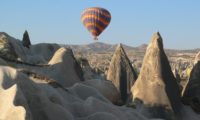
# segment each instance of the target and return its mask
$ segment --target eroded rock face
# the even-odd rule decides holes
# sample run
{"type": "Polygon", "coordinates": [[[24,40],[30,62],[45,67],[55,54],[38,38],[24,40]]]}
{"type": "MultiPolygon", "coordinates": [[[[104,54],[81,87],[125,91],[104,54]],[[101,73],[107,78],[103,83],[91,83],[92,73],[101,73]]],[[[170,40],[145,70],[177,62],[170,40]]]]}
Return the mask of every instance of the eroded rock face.
{"type": "Polygon", "coordinates": [[[78,59],[77,57],[77,60],[81,67],[83,71],[83,76],[85,80],[89,80],[93,79],[97,76],[94,71],[91,67],[87,59],[79,57],[78,59]]]}
{"type": "Polygon", "coordinates": [[[68,87],[72,85],[77,82],[83,81],[84,80],[82,70],[80,66],[74,57],[71,49],[69,49],[61,48],[57,50],[52,58],[49,62],[50,68],[44,73],[51,78],[56,80],[61,84],[66,87],[68,87]],[[61,75],[56,74],[59,72],[61,75]],[[49,74],[50,73],[52,74],[49,74]]]}
{"type": "Polygon", "coordinates": [[[0,55],[3,59],[4,58],[11,60],[16,60],[18,57],[13,46],[8,39],[8,35],[7,37],[5,33],[0,33],[0,55]]]}
{"type": "Polygon", "coordinates": [[[129,97],[131,87],[134,83],[137,77],[137,76],[126,54],[121,44],[119,44],[112,58],[107,75],[107,79],[112,81],[113,83],[117,88],[121,95],[121,98],[124,103],[127,101],[128,95],[129,97]]]}
{"type": "Polygon", "coordinates": [[[81,83],[77,83],[70,87],[65,89],[58,86],[54,87],[48,84],[42,80],[41,82],[36,82],[29,78],[24,74],[20,72],[13,68],[0,66],[0,96],[1,94],[0,101],[0,111],[1,109],[0,119],[5,120],[87,120],[89,119],[94,120],[98,119],[111,120],[136,120],[134,119],[141,120],[148,120],[134,110],[126,107],[121,107],[113,105],[110,101],[103,96],[98,90],[92,87],[85,85],[81,83]]]}
{"type": "Polygon", "coordinates": [[[199,51],[195,57],[194,64],[195,64],[199,63],[197,62],[200,61],[200,53],[199,51]]]}
{"type": "MultiPolygon", "coordinates": [[[[127,106],[117,106],[113,105],[110,101],[114,100],[117,95],[116,89],[113,84],[109,81],[87,81],[81,82],[81,81],[77,72],[78,67],[75,67],[74,59],[71,50],[62,48],[57,51],[57,45],[53,45],[43,44],[38,46],[33,49],[33,46],[30,46],[30,51],[22,46],[20,41],[16,41],[16,39],[13,38],[9,39],[12,43],[14,47],[17,54],[20,58],[24,58],[26,61],[27,54],[31,53],[31,57],[37,55],[44,58],[45,64],[53,56],[48,65],[40,66],[37,65],[23,64],[16,62],[15,64],[15,68],[10,67],[9,68],[7,64],[12,62],[0,59],[1,64],[0,69],[0,120],[89,120],[87,119],[94,120],[150,120],[143,115],[139,113],[141,110],[125,107],[127,106]],[[37,53],[41,50],[40,54],[37,53]],[[52,54],[56,51],[55,55],[52,54]]],[[[199,116],[198,116],[187,106],[183,111],[182,119],[177,120],[199,120],[199,116]]],[[[162,111],[157,113],[159,111],[152,111],[148,114],[156,113],[155,114],[163,113],[162,111]]],[[[147,92],[147,96],[149,87],[144,89],[144,92],[147,92]]],[[[146,80],[144,84],[149,83],[146,80]]],[[[166,90],[169,87],[167,84],[166,90]]],[[[158,92],[156,88],[155,93],[158,92]]],[[[173,85],[172,88],[173,91],[173,85]]]]}
{"type": "Polygon", "coordinates": [[[105,97],[113,103],[115,104],[119,104],[118,103],[120,100],[120,95],[118,91],[111,81],[96,79],[92,79],[94,80],[88,80],[83,83],[84,84],[88,86],[94,87],[96,89],[105,97]]]}
{"type": "MultiPolygon", "coordinates": [[[[4,98],[9,97],[10,102],[9,103],[3,102],[3,105],[0,106],[0,109],[8,110],[11,109],[12,111],[5,113],[1,116],[1,119],[6,120],[45,120],[43,119],[50,120],[54,120],[56,119],[65,120],[67,119],[72,120],[73,118],[71,114],[69,114],[68,110],[63,108],[59,104],[58,98],[53,100],[56,102],[53,102],[50,95],[49,97],[46,91],[51,91],[51,87],[50,86],[49,88],[47,84],[40,85],[42,84],[37,84],[32,81],[25,75],[19,72],[12,68],[8,67],[2,67],[1,65],[0,73],[2,77],[0,79],[1,86],[0,87],[0,95],[4,94],[6,95],[4,97],[4,98]],[[6,91],[10,92],[9,94],[5,94],[7,92],[6,91]],[[13,117],[15,116],[16,114],[17,118],[13,117]],[[6,108],[1,108],[4,106],[6,108]],[[10,115],[14,115],[14,116],[10,116],[10,115]]],[[[9,100],[3,99],[4,101],[8,101],[9,100]]]]}
{"type": "Polygon", "coordinates": [[[1,105],[0,110],[1,111],[0,118],[2,120],[27,120],[25,119],[29,117],[27,116],[26,118],[26,109],[25,111],[24,107],[20,106],[16,106],[16,105],[12,103],[15,102],[16,98],[20,96],[19,95],[20,94],[22,98],[24,98],[23,94],[18,90],[16,85],[13,85],[13,86],[6,90],[2,89],[0,89],[0,107],[1,105]],[[19,91],[18,93],[16,92],[19,91]],[[17,95],[15,94],[19,94],[17,95]]]}
{"type": "Polygon", "coordinates": [[[57,50],[61,48],[58,44],[41,43],[40,44],[32,45],[30,47],[31,55],[32,55],[36,56],[35,55],[43,57],[44,60],[46,61],[50,61],[52,57],[55,53],[57,50]]]}
{"type": "Polygon", "coordinates": [[[152,118],[154,117],[157,118],[173,119],[173,113],[177,114],[179,113],[181,104],[180,99],[180,94],[177,82],[172,72],[166,55],[163,49],[163,46],[162,39],[159,33],[155,33],[153,36],[151,41],[147,48],[140,73],[137,80],[132,88],[133,98],[134,102],[136,102],[137,106],[137,108],[141,110],[147,117],[152,118]]]}
{"type": "Polygon", "coordinates": [[[43,43],[35,45],[31,45],[31,46],[24,47],[21,41],[12,37],[7,34],[3,32],[0,32],[0,56],[5,59],[13,61],[18,61],[33,64],[47,64],[50,59],[51,59],[54,54],[60,47],[58,44],[53,44],[43,43]],[[30,49],[27,48],[31,47],[30,48],[30,49]]]}
{"type": "Polygon", "coordinates": [[[198,61],[193,68],[191,73],[190,76],[189,80],[183,92],[183,96],[182,99],[184,103],[185,104],[190,105],[193,109],[194,110],[198,113],[200,113],[200,61],[198,61]]]}

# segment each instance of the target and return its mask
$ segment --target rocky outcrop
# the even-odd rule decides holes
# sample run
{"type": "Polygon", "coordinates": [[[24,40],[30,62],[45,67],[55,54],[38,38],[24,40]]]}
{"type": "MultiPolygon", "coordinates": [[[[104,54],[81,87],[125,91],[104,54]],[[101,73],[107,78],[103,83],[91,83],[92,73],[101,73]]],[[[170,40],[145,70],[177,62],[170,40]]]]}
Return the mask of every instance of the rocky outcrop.
{"type": "Polygon", "coordinates": [[[61,84],[65,87],[68,87],[72,85],[77,82],[83,81],[84,80],[82,70],[78,63],[74,57],[71,49],[70,49],[61,48],[57,50],[52,58],[49,62],[50,68],[49,68],[45,71],[44,72],[48,77],[53,79],[57,80],[57,82],[61,84]],[[60,75],[56,74],[58,73],[62,75],[60,75]]]}
{"type": "Polygon", "coordinates": [[[80,58],[76,58],[81,67],[83,71],[83,75],[85,80],[89,80],[94,79],[96,74],[95,75],[94,71],[89,64],[88,60],[86,58],[78,57],[80,58]]]}
{"type": "Polygon", "coordinates": [[[197,62],[200,61],[200,52],[198,52],[195,57],[194,64],[195,64],[199,63],[197,62]]]}
{"type": "Polygon", "coordinates": [[[12,60],[16,60],[18,57],[13,46],[9,40],[8,41],[8,36],[5,35],[8,35],[4,33],[0,33],[0,57],[12,60]]]}
{"type": "Polygon", "coordinates": [[[13,97],[13,99],[8,99],[13,101],[11,103],[10,102],[8,107],[7,99],[2,99],[4,100],[3,105],[0,106],[0,109],[4,111],[4,110],[9,109],[14,111],[6,111],[8,112],[0,115],[2,115],[0,119],[7,120],[42,120],[46,119],[49,120],[53,120],[57,119],[64,120],[68,119],[70,120],[72,119],[72,115],[66,110],[62,107],[55,103],[60,103],[54,99],[52,99],[53,96],[48,96],[47,92],[45,92],[45,87],[47,91],[51,92],[51,87],[48,87],[48,85],[43,84],[37,84],[32,81],[25,75],[21,73],[16,71],[15,69],[7,67],[1,67],[0,72],[1,76],[0,81],[0,94],[4,94],[5,92],[3,91],[7,90],[5,91],[11,90],[11,93],[7,94],[4,95],[6,96],[0,96],[3,98],[9,97],[13,97]],[[18,110],[13,109],[9,106],[17,106],[18,110]],[[9,116],[13,114],[15,116],[9,116]],[[13,117],[16,116],[17,118],[13,117]],[[15,110],[15,115],[14,113],[15,110]]]}
{"type": "Polygon", "coordinates": [[[0,89],[0,112],[1,110],[0,119],[3,120],[27,120],[25,119],[29,117],[26,117],[26,109],[25,111],[24,107],[20,106],[16,106],[13,102],[15,102],[15,100],[18,96],[19,98],[19,94],[21,94],[20,98],[24,98],[23,94],[20,90],[19,92],[16,85],[13,85],[13,86],[6,90],[2,89],[0,89]],[[18,95],[17,97],[16,94],[18,94],[18,95]],[[17,92],[18,90],[18,93],[17,92]]]}
{"type": "Polygon", "coordinates": [[[99,92],[95,88],[79,83],[75,84],[67,90],[67,91],[59,87],[52,87],[51,85],[44,83],[37,83],[28,78],[26,75],[13,69],[14,68],[0,66],[0,96],[1,94],[0,101],[0,108],[1,112],[0,117],[1,120],[89,120],[87,119],[96,120],[101,120],[99,119],[108,120],[136,120],[134,119],[143,120],[148,120],[134,110],[124,107],[119,107],[114,105],[99,92]]]}
{"type": "MultiPolygon", "coordinates": [[[[46,64],[48,60],[52,57],[53,53],[51,54],[50,54],[51,52],[48,48],[47,50],[48,45],[44,44],[45,45],[40,45],[28,46],[32,48],[30,49],[26,49],[28,48],[24,47],[21,41],[12,37],[7,34],[3,32],[0,32],[0,56],[8,61],[21,62],[31,64],[46,64]],[[45,59],[46,57],[47,55],[49,59],[47,60],[45,59]],[[46,51],[45,53],[44,55],[44,51],[46,51]]],[[[52,44],[52,46],[56,46],[54,45],[52,44]]],[[[59,48],[58,46],[57,49],[59,48]]]]}
{"type": "Polygon", "coordinates": [[[0,65],[4,65],[7,66],[8,64],[4,59],[0,58],[0,65]]]}
{"type": "Polygon", "coordinates": [[[180,113],[181,104],[179,88],[175,78],[172,72],[166,55],[163,49],[163,46],[162,39],[159,33],[155,33],[153,36],[151,41],[147,48],[140,73],[137,80],[132,88],[133,98],[133,100],[136,104],[136,108],[149,118],[160,118],[169,119],[167,120],[175,119],[174,117],[178,114],[180,113]]]}
{"type": "Polygon", "coordinates": [[[128,97],[130,94],[131,87],[134,83],[137,77],[137,76],[126,54],[122,46],[122,44],[119,44],[114,54],[110,63],[110,64],[107,75],[107,80],[111,80],[113,83],[117,88],[120,93],[122,101],[125,103],[127,101],[128,97]]]}
{"type": "MultiPolygon", "coordinates": [[[[30,51],[31,53],[29,54],[36,57],[40,56],[38,57],[42,57],[42,61],[40,62],[44,61],[47,61],[47,64],[51,59],[53,55],[54,55],[57,50],[61,48],[58,44],[41,43],[40,44],[32,45],[30,47],[30,51]]],[[[35,58],[37,59],[39,58],[35,58]]]]}
{"type": "Polygon", "coordinates": [[[96,79],[92,80],[88,80],[82,83],[88,86],[90,86],[98,90],[102,95],[113,103],[116,104],[118,104],[120,100],[120,95],[118,91],[111,81],[96,79]]]}
{"type": "Polygon", "coordinates": [[[181,80],[181,78],[178,72],[178,69],[174,68],[174,70],[172,71],[178,83],[180,84],[181,80]]]}
{"type": "MultiPolygon", "coordinates": [[[[33,45],[28,49],[22,46],[21,41],[13,38],[4,33],[3,33],[12,44],[18,56],[23,61],[14,62],[3,59],[0,58],[0,120],[89,120],[150,120],[143,116],[147,116],[153,113],[158,114],[163,113],[162,108],[160,112],[156,110],[150,110],[147,115],[139,112],[145,109],[139,109],[129,108],[126,106],[118,106],[111,104],[119,98],[119,93],[115,86],[110,81],[100,80],[93,80],[81,81],[81,72],[80,66],[76,67],[76,62],[70,49],[59,48],[56,44],[45,44],[33,45]],[[35,57],[40,56],[47,64],[49,60],[49,65],[42,65],[26,63],[23,60],[27,60],[29,53],[34,62],[35,57]],[[13,67],[8,67],[9,63],[13,65],[13,67]]],[[[156,94],[158,98],[164,101],[167,94],[170,102],[174,111],[177,111],[173,107],[174,103],[170,101],[176,101],[176,95],[174,98],[176,91],[171,83],[168,79],[162,79],[165,83],[165,90],[163,90],[162,82],[157,82],[157,76],[154,83],[152,77],[151,81],[144,80],[144,84],[149,86],[143,87],[140,93],[144,92],[148,96],[157,97],[153,94],[156,94]],[[152,85],[159,87],[161,89],[150,89],[152,85]],[[174,91],[174,94],[168,94],[174,91]],[[166,94],[162,92],[166,90],[166,94]],[[170,99],[173,95],[174,99],[170,99]],[[161,94],[165,97],[163,99],[161,94]]],[[[189,106],[185,106],[182,110],[182,118],[177,120],[199,120],[200,116],[198,116],[193,112],[189,106]]],[[[171,75],[165,64],[162,64],[162,76],[161,78],[166,78],[171,75]]],[[[146,74],[148,78],[150,73],[154,75],[153,67],[157,73],[157,69],[148,64],[150,66],[149,70],[153,70],[146,74]]],[[[159,106],[161,102],[155,101],[159,103],[152,104],[159,106]]],[[[41,62],[40,57],[36,61],[41,62]]],[[[166,57],[158,59],[161,61],[166,57]]],[[[158,120],[162,120],[160,116],[158,120]]],[[[166,63],[165,61],[160,63],[166,63]]],[[[157,120],[156,118],[151,120],[157,120]]]]}
{"type": "Polygon", "coordinates": [[[189,80],[183,92],[183,96],[182,99],[184,104],[189,105],[198,113],[200,113],[200,61],[198,61],[193,68],[191,72],[189,80]]]}
{"type": "Polygon", "coordinates": [[[26,29],[23,35],[22,43],[24,47],[30,48],[31,43],[28,32],[27,31],[26,29]]]}

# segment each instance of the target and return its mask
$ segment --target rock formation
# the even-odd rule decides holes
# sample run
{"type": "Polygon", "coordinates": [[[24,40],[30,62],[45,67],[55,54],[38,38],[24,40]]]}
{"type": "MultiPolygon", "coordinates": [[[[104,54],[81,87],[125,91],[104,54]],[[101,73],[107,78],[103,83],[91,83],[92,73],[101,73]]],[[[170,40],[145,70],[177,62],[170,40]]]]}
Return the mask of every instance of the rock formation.
{"type": "Polygon", "coordinates": [[[199,51],[195,57],[194,64],[195,64],[199,63],[197,62],[200,61],[200,53],[199,51]]]}
{"type": "Polygon", "coordinates": [[[175,76],[176,79],[179,84],[180,84],[181,80],[181,78],[178,72],[178,69],[174,68],[173,72],[172,70],[174,76],[175,76]]]}
{"type": "MultiPolygon", "coordinates": [[[[1,110],[0,119],[3,120],[25,120],[26,116],[26,110],[21,106],[17,106],[14,104],[13,103],[18,96],[16,96],[18,90],[16,85],[13,85],[13,86],[6,90],[2,89],[0,89],[0,112],[1,110]]],[[[22,94],[20,90],[18,93],[18,94],[22,94]]]]}
{"type": "Polygon", "coordinates": [[[105,97],[113,103],[115,104],[119,104],[118,103],[120,100],[120,95],[118,91],[111,81],[103,80],[95,79],[93,80],[88,80],[83,83],[84,84],[88,86],[90,86],[96,89],[105,97]]]}
{"type": "Polygon", "coordinates": [[[23,35],[22,43],[24,47],[25,47],[29,48],[31,44],[28,32],[26,31],[28,30],[26,30],[23,35]]]}
{"type": "Polygon", "coordinates": [[[7,34],[3,33],[0,33],[0,57],[7,59],[14,60],[16,60],[18,56],[17,55],[13,46],[9,40],[8,39],[7,34]]]}
{"type": "Polygon", "coordinates": [[[173,72],[172,70],[174,76],[175,76],[176,79],[179,86],[180,92],[182,91],[184,86],[183,83],[180,82],[182,82],[181,79],[180,75],[178,71],[178,69],[174,68],[173,72]]]}
{"type": "Polygon", "coordinates": [[[119,107],[114,105],[107,99],[96,89],[85,85],[80,83],[76,83],[71,87],[64,89],[58,86],[54,87],[44,82],[36,82],[29,78],[24,74],[20,72],[13,68],[0,66],[0,96],[1,94],[0,101],[0,108],[1,112],[0,117],[1,120],[87,120],[89,119],[94,120],[98,120],[102,119],[107,120],[124,120],[122,119],[133,120],[137,119],[140,120],[148,120],[134,110],[124,107],[119,107]]]}
{"type": "MultiPolygon", "coordinates": [[[[60,48],[58,44],[43,44],[31,45],[29,50],[23,46],[21,41],[11,37],[5,33],[0,33],[0,36],[4,35],[6,38],[12,45],[18,57],[22,61],[10,61],[0,58],[0,120],[89,120],[149,120],[149,119],[139,112],[144,110],[131,108],[124,106],[117,106],[113,104],[118,100],[120,95],[118,91],[111,81],[95,79],[82,81],[82,74],[81,69],[74,57],[71,49],[60,48]],[[37,62],[42,63],[42,59],[44,64],[30,64],[28,59],[34,59],[38,57],[37,62]],[[25,60],[27,63],[23,64],[25,60]]],[[[155,79],[155,81],[160,81],[150,84],[145,77],[140,93],[146,93],[146,96],[160,97],[161,101],[167,99],[166,94],[168,95],[169,101],[172,105],[173,110],[177,113],[177,109],[173,108],[176,101],[176,90],[171,82],[164,78],[170,77],[171,73],[168,69],[170,69],[165,64],[159,65],[166,69],[160,69],[163,76],[161,81],[155,79]],[[151,89],[152,84],[156,83],[160,83],[154,85],[161,89],[151,89]],[[161,83],[166,83],[166,93],[163,92],[164,90],[161,83]],[[173,90],[174,94],[167,94],[172,92],[173,90]],[[149,85],[150,87],[146,86],[144,85],[149,85]],[[163,94],[164,98],[161,98],[163,94]],[[174,99],[170,98],[173,96],[174,99]]],[[[182,118],[177,120],[199,120],[200,116],[196,115],[189,106],[184,106],[182,110],[182,118]]],[[[154,74],[152,69],[156,69],[149,64],[150,67],[145,67],[151,70],[146,76],[152,79],[150,74],[154,74]]],[[[153,110],[147,113],[161,113],[156,110],[153,110]]],[[[153,106],[163,103],[158,100],[153,106]]],[[[167,58],[165,57],[158,60],[162,61],[167,58]]],[[[159,120],[156,118],[151,120],[159,120]]],[[[152,100],[153,99],[149,99],[145,101],[152,100]]],[[[166,63],[165,61],[160,63],[166,63]]],[[[157,68],[155,72],[158,72],[157,68]]],[[[176,108],[178,108],[177,104],[176,108]]]]}
{"type": "Polygon", "coordinates": [[[137,77],[137,76],[126,54],[121,44],[119,44],[114,54],[110,63],[110,64],[107,75],[107,80],[111,80],[113,83],[117,88],[120,93],[122,101],[125,103],[126,102],[128,97],[130,93],[131,87],[134,83],[137,77]]]}
{"type": "Polygon", "coordinates": [[[46,73],[49,77],[54,79],[58,81],[59,81],[60,84],[67,87],[72,85],[77,82],[83,81],[83,75],[82,70],[78,63],[74,57],[71,49],[69,49],[61,48],[57,50],[52,58],[49,62],[50,67],[49,70],[46,71],[51,73],[52,74],[46,73]],[[57,75],[58,72],[63,75],[57,75]]]}
{"type": "Polygon", "coordinates": [[[25,47],[23,45],[21,41],[12,37],[7,34],[3,32],[0,32],[0,53],[1,57],[8,60],[24,62],[33,64],[37,64],[44,63],[42,64],[48,63],[48,62],[51,58],[53,54],[54,54],[56,50],[60,48],[58,45],[54,44],[40,44],[32,46],[30,46],[30,49],[28,49],[25,47]],[[53,47],[53,51],[52,49],[53,47]]]}
{"type": "Polygon", "coordinates": [[[79,57],[77,58],[76,58],[82,69],[84,74],[82,75],[84,75],[84,79],[86,80],[90,80],[95,78],[95,74],[93,69],[91,67],[87,59],[85,58],[79,57]]]}
{"type": "Polygon", "coordinates": [[[189,105],[198,113],[200,113],[200,60],[198,61],[196,61],[196,63],[191,72],[190,77],[188,83],[187,83],[185,88],[183,92],[183,96],[182,99],[184,103],[185,104],[189,105]]]}
{"type": "Polygon", "coordinates": [[[163,46],[162,39],[159,33],[155,33],[153,36],[151,41],[147,48],[140,73],[137,80],[132,88],[133,98],[134,102],[136,102],[137,109],[143,113],[145,115],[150,118],[160,118],[169,119],[169,120],[173,119],[173,114],[179,114],[180,112],[181,105],[179,88],[175,78],[172,72],[166,55],[163,49],[163,46]]]}
{"type": "Polygon", "coordinates": [[[48,64],[49,61],[58,49],[61,48],[58,44],[41,43],[38,44],[30,46],[30,49],[32,56],[38,55],[35,57],[39,56],[43,57],[44,60],[47,61],[48,64]]]}

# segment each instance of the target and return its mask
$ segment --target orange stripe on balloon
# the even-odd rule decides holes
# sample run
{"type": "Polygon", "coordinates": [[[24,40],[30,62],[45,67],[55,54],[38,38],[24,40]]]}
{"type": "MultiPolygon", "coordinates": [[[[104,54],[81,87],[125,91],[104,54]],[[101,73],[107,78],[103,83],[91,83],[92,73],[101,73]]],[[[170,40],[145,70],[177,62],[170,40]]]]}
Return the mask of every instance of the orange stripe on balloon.
{"type": "Polygon", "coordinates": [[[82,23],[85,19],[90,19],[91,18],[97,20],[98,20],[104,24],[107,25],[109,24],[109,22],[102,18],[98,17],[95,15],[84,15],[81,19],[82,23]]]}
{"type": "Polygon", "coordinates": [[[105,16],[109,18],[111,18],[111,17],[110,13],[106,10],[104,10],[108,12],[102,12],[100,7],[100,9],[98,8],[91,8],[87,9],[82,12],[82,17],[85,13],[90,12],[92,11],[97,12],[104,15],[105,16]]]}
{"type": "Polygon", "coordinates": [[[101,26],[97,24],[93,23],[89,23],[91,22],[84,24],[86,27],[92,26],[97,27],[101,32],[106,28],[104,28],[101,26]]]}
{"type": "Polygon", "coordinates": [[[97,30],[92,29],[90,30],[89,30],[92,34],[92,35],[97,37],[97,36],[101,34],[95,31],[97,30]]]}

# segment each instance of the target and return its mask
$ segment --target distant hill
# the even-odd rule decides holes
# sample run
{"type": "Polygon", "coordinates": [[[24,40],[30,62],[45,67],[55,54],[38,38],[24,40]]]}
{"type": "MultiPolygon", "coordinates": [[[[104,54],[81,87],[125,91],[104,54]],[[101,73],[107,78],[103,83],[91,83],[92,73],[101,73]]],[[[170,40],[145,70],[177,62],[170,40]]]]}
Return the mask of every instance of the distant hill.
{"type": "MultiPolygon", "coordinates": [[[[112,44],[114,45],[105,43],[99,42],[96,42],[92,43],[84,45],[60,45],[64,47],[69,47],[73,49],[73,51],[89,52],[114,52],[114,51],[118,44],[112,44]]],[[[129,51],[130,50],[136,50],[141,48],[129,46],[124,44],[122,44],[125,50],[129,51]]]]}
{"type": "MultiPolygon", "coordinates": [[[[84,53],[91,52],[114,52],[114,51],[117,46],[117,44],[110,44],[99,42],[96,42],[92,43],[84,45],[60,45],[64,47],[69,47],[73,49],[73,51],[78,52],[76,51],[80,51],[84,53]]],[[[123,44],[122,44],[124,48],[127,52],[133,50],[137,52],[145,52],[146,49],[148,45],[147,44],[143,44],[139,46],[135,47],[130,46],[123,44]]],[[[165,49],[166,53],[192,53],[196,53],[200,51],[200,48],[196,49],[183,50],[169,49],[165,49]]]]}

